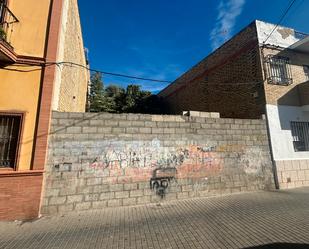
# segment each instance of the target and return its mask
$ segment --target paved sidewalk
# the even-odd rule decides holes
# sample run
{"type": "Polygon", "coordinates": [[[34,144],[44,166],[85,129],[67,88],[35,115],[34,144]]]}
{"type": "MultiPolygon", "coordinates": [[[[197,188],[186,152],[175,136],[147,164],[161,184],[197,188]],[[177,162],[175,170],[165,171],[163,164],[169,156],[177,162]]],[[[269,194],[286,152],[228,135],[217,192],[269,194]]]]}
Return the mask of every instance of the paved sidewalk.
{"type": "Polygon", "coordinates": [[[0,248],[119,248],[165,248],[298,248],[309,248],[309,188],[301,188],[293,190],[274,192],[266,192],[239,194],[222,197],[204,198],[165,203],[160,206],[154,205],[148,205],[133,207],[125,207],[69,214],[61,217],[46,217],[35,221],[22,223],[18,222],[0,222],[0,248]]]}

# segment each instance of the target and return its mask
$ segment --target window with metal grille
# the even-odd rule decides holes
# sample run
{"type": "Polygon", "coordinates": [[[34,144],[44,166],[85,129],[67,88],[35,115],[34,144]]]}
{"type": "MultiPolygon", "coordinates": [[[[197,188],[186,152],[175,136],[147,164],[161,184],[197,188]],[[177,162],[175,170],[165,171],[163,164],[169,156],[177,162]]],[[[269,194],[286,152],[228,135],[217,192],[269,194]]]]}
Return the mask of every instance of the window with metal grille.
{"type": "Polygon", "coordinates": [[[291,124],[291,133],[292,131],[294,149],[296,152],[301,151],[309,151],[309,122],[298,122],[292,121],[291,124]]]}
{"type": "Polygon", "coordinates": [[[304,65],[303,67],[306,79],[307,80],[309,80],[309,66],[308,65],[304,65]]]}
{"type": "Polygon", "coordinates": [[[267,70],[268,76],[267,75],[268,83],[273,84],[284,85],[288,85],[292,83],[292,79],[291,68],[289,61],[289,59],[285,57],[269,55],[267,58],[266,62],[267,66],[267,70]]]}
{"type": "Polygon", "coordinates": [[[15,168],[16,166],[16,162],[18,147],[20,132],[22,115],[17,115],[3,114],[5,115],[0,114],[0,167],[9,168],[15,168]]]}
{"type": "Polygon", "coordinates": [[[4,21],[5,13],[6,0],[0,0],[0,23],[1,25],[4,21]]]}

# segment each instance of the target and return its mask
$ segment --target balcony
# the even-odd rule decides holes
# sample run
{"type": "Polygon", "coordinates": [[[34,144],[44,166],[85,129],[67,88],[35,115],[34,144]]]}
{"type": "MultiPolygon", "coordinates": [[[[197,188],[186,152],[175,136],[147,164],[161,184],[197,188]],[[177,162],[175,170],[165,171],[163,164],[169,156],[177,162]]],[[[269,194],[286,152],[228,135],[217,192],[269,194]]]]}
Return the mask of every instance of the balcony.
{"type": "Polygon", "coordinates": [[[0,64],[7,64],[14,63],[16,60],[16,55],[14,52],[14,48],[11,46],[10,41],[14,26],[15,23],[19,22],[15,15],[11,11],[6,4],[6,1],[2,0],[0,0],[0,64]]]}

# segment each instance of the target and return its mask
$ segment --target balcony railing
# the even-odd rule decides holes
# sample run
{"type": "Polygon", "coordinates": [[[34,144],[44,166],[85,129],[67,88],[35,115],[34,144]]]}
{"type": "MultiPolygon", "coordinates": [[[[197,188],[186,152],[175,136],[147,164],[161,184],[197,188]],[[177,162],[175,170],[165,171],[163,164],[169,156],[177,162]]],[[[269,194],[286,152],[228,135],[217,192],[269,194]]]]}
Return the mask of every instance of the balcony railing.
{"type": "Polygon", "coordinates": [[[8,7],[6,4],[6,1],[2,0],[0,0],[0,40],[3,40],[7,42],[8,43],[10,43],[11,37],[12,31],[13,33],[14,25],[16,23],[20,21],[18,19],[8,7]]]}

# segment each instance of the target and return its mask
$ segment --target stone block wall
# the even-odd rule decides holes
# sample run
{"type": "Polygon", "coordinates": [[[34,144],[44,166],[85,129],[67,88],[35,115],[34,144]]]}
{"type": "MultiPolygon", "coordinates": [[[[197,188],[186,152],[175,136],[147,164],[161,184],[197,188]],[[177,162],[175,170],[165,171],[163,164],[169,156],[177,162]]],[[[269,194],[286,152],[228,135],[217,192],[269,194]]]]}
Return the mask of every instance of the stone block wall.
{"type": "Polygon", "coordinates": [[[309,160],[277,160],[276,164],[278,179],[279,188],[281,189],[285,189],[298,187],[309,186],[309,160]]]}
{"type": "Polygon", "coordinates": [[[205,196],[227,194],[235,192],[261,190],[274,188],[273,176],[265,120],[207,118],[183,116],[98,113],[66,113],[54,112],[49,138],[49,153],[45,176],[45,190],[43,195],[41,213],[46,214],[64,213],[69,211],[141,204],[177,199],[205,196]],[[167,186],[164,199],[159,196],[161,184],[167,186]]]}

